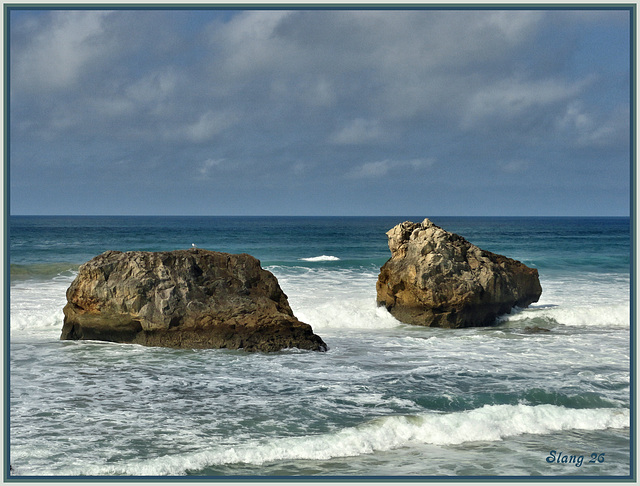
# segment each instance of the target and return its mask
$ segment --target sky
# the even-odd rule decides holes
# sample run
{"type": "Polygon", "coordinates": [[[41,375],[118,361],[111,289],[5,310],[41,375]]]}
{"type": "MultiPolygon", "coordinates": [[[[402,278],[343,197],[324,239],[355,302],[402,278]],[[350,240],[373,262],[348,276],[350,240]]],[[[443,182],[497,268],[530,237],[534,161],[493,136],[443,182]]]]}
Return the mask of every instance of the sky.
{"type": "Polygon", "coordinates": [[[9,176],[10,214],[149,215],[624,216],[630,213],[631,146],[630,133],[630,11],[613,9],[432,9],[204,9],[9,10],[9,176]]]}

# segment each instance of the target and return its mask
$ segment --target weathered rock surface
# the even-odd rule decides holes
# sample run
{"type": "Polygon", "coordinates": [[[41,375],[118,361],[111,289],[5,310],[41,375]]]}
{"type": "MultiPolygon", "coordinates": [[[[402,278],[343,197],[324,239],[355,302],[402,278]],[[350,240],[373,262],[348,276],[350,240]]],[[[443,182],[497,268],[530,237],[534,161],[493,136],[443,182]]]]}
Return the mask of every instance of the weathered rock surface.
{"type": "Polygon", "coordinates": [[[422,223],[402,222],[387,232],[389,245],[392,255],[381,269],[377,283],[377,300],[379,305],[383,305],[400,321],[411,324],[449,328],[473,327],[491,325],[499,315],[509,313],[514,306],[523,308],[538,300],[542,292],[537,270],[529,267],[518,261],[480,249],[460,236],[446,231],[426,219],[422,223]]]}
{"type": "Polygon", "coordinates": [[[321,338],[313,333],[311,326],[301,322],[295,317],[274,275],[260,267],[260,261],[247,254],[230,254],[199,249],[165,252],[127,252],[107,251],[81,266],[77,277],[67,290],[67,303],[63,310],[64,318],[61,340],[87,339],[181,348],[242,348],[248,351],[274,351],[289,348],[324,351],[328,348],[321,338]]]}

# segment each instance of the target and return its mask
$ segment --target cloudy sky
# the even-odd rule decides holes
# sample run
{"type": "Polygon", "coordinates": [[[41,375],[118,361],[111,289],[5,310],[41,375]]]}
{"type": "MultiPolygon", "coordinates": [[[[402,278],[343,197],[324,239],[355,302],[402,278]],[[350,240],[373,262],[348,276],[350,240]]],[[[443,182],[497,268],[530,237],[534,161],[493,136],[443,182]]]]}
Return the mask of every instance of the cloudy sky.
{"type": "Polygon", "coordinates": [[[628,10],[195,10],[14,10],[10,10],[10,214],[343,215],[629,215],[630,191],[630,14],[628,10]]]}

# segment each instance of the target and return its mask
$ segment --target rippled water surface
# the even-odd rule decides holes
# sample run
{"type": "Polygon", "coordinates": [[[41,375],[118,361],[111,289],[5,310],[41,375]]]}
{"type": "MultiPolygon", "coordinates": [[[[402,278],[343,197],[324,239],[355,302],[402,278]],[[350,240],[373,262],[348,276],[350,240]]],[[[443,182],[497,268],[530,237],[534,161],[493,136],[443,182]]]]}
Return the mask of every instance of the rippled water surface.
{"type": "Polygon", "coordinates": [[[375,284],[380,267],[389,256],[385,232],[404,218],[29,218],[11,218],[9,456],[16,477],[114,476],[383,476],[400,477],[573,476],[624,477],[630,475],[630,374],[629,219],[505,218],[432,218],[435,223],[491,251],[503,253],[539,269],[543,292],[541,300],[527,309],[517,309],[491,327],[456,330],[433,329],[404,325],[375,305],[375,284]],[[312,326],[331,348],[325,354],[290,350],[269,354],[222,350],[178,350],[109,343],[59,341],[65,293],[80,264],[104,250],[168,250],[189,247],[192,242],[212,250],[251,253],[276,275],[297,317],[312,326]],[[573,464],[548,460],[551,450],[575,457],[573,464]],[[528,333],[534,325],[550,332],[528,333]],[[589,462],[592,453],[604,460],[589,462]]]}

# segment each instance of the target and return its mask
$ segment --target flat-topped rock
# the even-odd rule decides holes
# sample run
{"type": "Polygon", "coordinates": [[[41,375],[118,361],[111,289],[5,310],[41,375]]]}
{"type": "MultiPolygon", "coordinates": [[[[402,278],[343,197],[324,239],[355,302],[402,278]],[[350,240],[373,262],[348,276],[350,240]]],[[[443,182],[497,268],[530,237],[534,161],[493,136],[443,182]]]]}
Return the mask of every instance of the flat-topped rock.
{"type": "Polygon", "coordinates": [[[163,252],[129,252],[107,251],[82,265],[76,278],[68,289],[61,340],[86,339],[180,348],[215,348],[244,349],[248,351],[276,351],[287,348],[325,351],[327,346],[308,324],[302,323],[294,316],[287,299],[273,274],[261,268],[259,260],[247,254],[230,254],[199,249],[163,252]]]}
{"type": "Polygon", "coordinates": [[[377,301],[379,305],[384,305],[394,317],[403,322],[417,325],[453,328],[485,326],[493,324],[498,316],[510,313],[513,307],[523,308],[538,300],[542,291],[537,270],[510,258],[480,249],[460,236],[446,231],[433,223],[428,218],[421,223],[403,222],[387,232],[389,246],[392,256],[381,269],[377,283],[377,301]]]}

